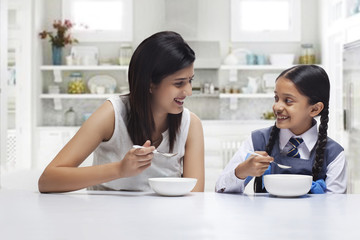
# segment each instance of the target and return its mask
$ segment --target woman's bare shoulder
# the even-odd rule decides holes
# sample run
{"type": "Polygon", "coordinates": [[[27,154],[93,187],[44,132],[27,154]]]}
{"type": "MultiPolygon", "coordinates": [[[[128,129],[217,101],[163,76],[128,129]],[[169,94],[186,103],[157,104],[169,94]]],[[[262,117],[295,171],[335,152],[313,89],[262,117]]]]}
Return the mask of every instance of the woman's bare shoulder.
{"type": "Polygon", "coordinates": [[[111,102],[110,101],[106,101],[95,111],[83,125],[82,130],[88,131],[98,135],[103,141],[106,141],[110,139],[113,134],[115,127],[115,115],[114,108],[111,102]]]}

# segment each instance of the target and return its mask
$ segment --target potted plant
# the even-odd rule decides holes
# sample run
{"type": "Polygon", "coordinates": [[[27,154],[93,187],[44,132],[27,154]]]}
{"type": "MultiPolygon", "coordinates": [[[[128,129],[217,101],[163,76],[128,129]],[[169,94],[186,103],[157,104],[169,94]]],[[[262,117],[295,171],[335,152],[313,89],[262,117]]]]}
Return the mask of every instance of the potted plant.
{"type": "Polygon", "coordinates": [[[65,45],[76,43],[78,43],[78,40],[72,37],[70,33],[67,32],[75,25],[69,20],[64,20],[63,22],[60,20],[54,20],[53,27],[56,31],[56,35],[51,31],[47,31],[45,30],[39,33],[40,38],[45,40],[48,36],[51,39],[49,40],[52,45],[52,56],[53,64],[56,65],[61,65],[62,54],[62,50],[65,45]]]}

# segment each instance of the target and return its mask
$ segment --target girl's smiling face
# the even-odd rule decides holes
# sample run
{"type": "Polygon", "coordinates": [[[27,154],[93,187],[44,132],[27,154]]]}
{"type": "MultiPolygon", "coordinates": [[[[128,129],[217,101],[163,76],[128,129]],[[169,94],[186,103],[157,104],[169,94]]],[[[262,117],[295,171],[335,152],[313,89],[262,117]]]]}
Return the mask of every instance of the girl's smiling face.
{"type": "Polygon", "coordinates": [[[276,127],[284,129],[289,129],[293,134],[299,135],[305,132],[312,127],[312,119],[320,113],[323,108],[323,104],[320,102],[310,106],[307,96],[305,96],[298,91],[294,83],[290,80],[284,77],[280,77],[276,82],[275,91],[275,102],[273,106],[273,110],[276,117],[276,127]]]}
{"type": "Polygon", "coordinates": [[[192,95],[192,82],[194,75],[194,68],[192,63],[191,65],[174,73],[166,77],[157,85],[151,84],[150,90],[153,96],[152,103],[153,110],[172,114],[180,114],[183,110],[183,105],[186,97],[192,95]]]}

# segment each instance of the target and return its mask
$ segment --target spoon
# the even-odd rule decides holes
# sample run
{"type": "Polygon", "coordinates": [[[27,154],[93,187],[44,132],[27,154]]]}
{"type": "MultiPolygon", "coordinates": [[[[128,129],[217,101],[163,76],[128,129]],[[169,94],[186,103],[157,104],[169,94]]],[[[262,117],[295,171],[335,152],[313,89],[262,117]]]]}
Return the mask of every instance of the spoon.
{"type": "MultiPolygon", "coordinates": [[[[281,168],[286,169],[293,168],[291,166],[283,165],[273,161],[272,163],[278,164],[277,165],[281,168]]],[[[249,150],[246,152],[249,153],[249,154],[263,157],[263,156],[259,154],[249,150]]]]}
{"type": "MultiPolygon", "coordinates": [[[[152,152],[155,154],[160,154],[166,157],[172,157],[178,154],[176,153],[168,153],[157,151],[157,149],[156,149],[152,152]]],[[[145,148],[145,147],[138,145],[133,145],[133,148],[145,148]]]]}

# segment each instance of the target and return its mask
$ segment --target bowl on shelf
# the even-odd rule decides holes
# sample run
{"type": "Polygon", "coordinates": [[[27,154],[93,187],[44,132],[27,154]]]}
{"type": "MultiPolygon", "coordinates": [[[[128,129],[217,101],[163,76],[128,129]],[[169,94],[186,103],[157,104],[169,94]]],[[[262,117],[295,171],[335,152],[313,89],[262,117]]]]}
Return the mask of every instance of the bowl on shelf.
{"type": "Polygon", "coordinates": [[[270,54],[270,61],[271,65],[292,65],[294,62],[295,55],[293,54],[270,54]]]}
{"type": "Polygon", "coordinates": [[[192,178],[184,178],[168,177],[164,177],[162,178],[150,178],[148,179],[150,187],[154,190],[157,194],[165,196],[181,196],[187,194],[195,187],[197,180],[198,179],[192,178]]]}
{"type": "Polygon", "coordinates": [[[295,197],[304,195],[308,193],[311,187],[312,183],[312,176],[308,175],[290,174],[270,174],[264,176],[264,184],[267,191],[271,194],[276,196],[285,197],[295,197]]]}

